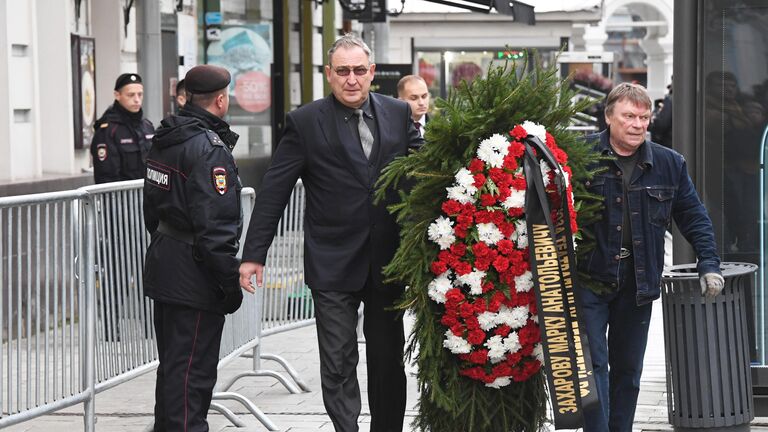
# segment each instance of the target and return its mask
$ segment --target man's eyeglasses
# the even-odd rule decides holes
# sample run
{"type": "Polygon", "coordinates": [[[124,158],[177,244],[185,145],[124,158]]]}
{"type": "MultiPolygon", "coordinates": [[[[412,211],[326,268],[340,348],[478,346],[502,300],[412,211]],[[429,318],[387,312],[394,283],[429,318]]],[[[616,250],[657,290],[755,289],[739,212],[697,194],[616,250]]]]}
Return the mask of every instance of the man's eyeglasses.
{"type": "Polygon", "coordinates": [[[350,72],[354,72],[355,76],[362,76],[368,74],[369,67],[359,66],[354,68],[343,67],[335,68],[334,70],[337,75],[342,76],[349,76],[350,72]]]}

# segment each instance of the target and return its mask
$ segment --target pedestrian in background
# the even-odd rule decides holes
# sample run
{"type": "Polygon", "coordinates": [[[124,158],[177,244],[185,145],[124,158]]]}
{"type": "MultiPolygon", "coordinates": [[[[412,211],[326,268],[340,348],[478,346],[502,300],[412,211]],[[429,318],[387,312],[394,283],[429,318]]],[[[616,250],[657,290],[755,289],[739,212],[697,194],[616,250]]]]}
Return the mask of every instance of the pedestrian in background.
{"type": "Polygon", "coordinates": [[[694,248],[698,259],[697,265],[703,295],[714,296],[720,293],[724,282],[720,272],[720,259],[717,253],[712,224],[687,172],[685,159],[679,153],[645,139],[651,113],[651,101],[644,87],[637,84],[622,83],[616,86],[607,97],[605,115],[608,129],[588,137],[598,151],[615,159],[601,162],[607,170],[587,182],[588,191],[604,197],[604,208],[601,220],[587,227],[595,236],[596,248],[579,262],[579,267],[600,283],[601,287],[579,288],[578,296],[582,309],[581,316],[588,339],[600,404],[594,410],[585,412],[585,432],[631,432],[637,401],[653,300],[659,297],[664,258],[664,236],[673,219],[684,236],[694,248]]]}
{"type": "Polygon", "coordinates": [[[185,105],[187,101],[187,96],[186,92],[185,79],[182,79],[177,82],[175,90],[176,112],[180,111],[185,105]]]}
{"type": "Polygon", "coordinates": [[[206,419],[217,377],[218,356],[225,315],[239,309],[243,295],[238,285],[238,253],[242,222],[240,199],[241,186],[232,152],[238,138],[223,119],[228,110],[230,74],[225,68],[202,64],[191,69],[186,78],[189,100],[178,116],[170,116],[162,121],[147,160],[144,193],[144,220],[152,238],[146,254],[144,278],[145,294],[154,300],[154,319],[159,359],[155,397],[155,431],[209,430],[206,419]]]}
{"type": "Polygon", "coordinates": [[[115,101],[95,123],[95,132],[90,149],[92,157],[95,184],[118,181],[139,179],[144,177],[145,162],[154,132],[154,128],[151,122],[143,117],[142,105],[144,97],[142,79],[137,73],[124,73],[117,78],[114,89],[114,95],[115,101]]]}
{"type": "Polygon", "coordinates": [[[373,204],[375,185],[382,169],[395,158],[421,145],[423,141],[413,123],[409,104],[369,91],[375,68],[370,48],[358,37],[348,34],[338,39],[329,50],[325,74],[333,93],[287,114],[285,131],[263,180],[250,221],[240,269],[240,285],[252,294],[255,289],[250,279],[255,276],[256,286],[261,288],[266,257],[281,216],[297,180],[301,178],[306,191],[305,242],[305,279],[313,295],[320,353],[321,377],[324,404],[337,432],[358,431],[357,421],[361,410],[361,397],[356,371],[358,361],[357,326],[359,304],[364,303],[364,329],[368,376],[368,394],[372,432],[402,431],[406,399],[406,378],[404,368],[404,335],[402,312],[392,309],[404,290],[403,286],[383,283],[382,269],[392,258],[399,244],[399,229],[394,217],[385,208],[398,198],[394,190],[384,202],[373,204]]]}
{"type": "Polygon", "coordinates": [[[660,110],[654,117],[648,128],[654,141],[668,148],[672,148],[673,130],[673,105],[672,86],[671,83],[668,87],[668,93],[663,100],[660,110]]]}
{"type": "Polygon", "coordinates": [[[410,105],[412,118],[415,126],[419,131],[421,137],[423,137],[426,124],[429,119],[428,113],[430,106],[430,94],[428,88],[424,79],[417,75],[407,75],[400,79],[397,86],[398,94],[398,98],[405,101],[410,105]]]}

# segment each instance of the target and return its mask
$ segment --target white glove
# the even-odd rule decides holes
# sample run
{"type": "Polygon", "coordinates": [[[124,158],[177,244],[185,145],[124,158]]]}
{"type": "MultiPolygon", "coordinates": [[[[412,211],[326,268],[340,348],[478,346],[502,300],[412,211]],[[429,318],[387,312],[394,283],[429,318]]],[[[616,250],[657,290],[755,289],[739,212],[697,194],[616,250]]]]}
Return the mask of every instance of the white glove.
{"type": "Polygon", "coordinates": [[[709,297],[714,297],[718,295],[722,290],[724,286],[724,281],[723,277],[719,274],[715,273],[706,273],[700,277],[700,283],[702,291],[702,295],[709,297]]]}

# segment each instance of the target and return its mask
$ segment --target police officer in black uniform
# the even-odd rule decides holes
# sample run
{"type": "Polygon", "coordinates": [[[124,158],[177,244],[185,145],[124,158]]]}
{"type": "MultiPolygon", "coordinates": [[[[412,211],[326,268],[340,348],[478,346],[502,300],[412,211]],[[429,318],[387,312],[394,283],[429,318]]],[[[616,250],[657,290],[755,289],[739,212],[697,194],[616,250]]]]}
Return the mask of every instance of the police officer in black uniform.
{"type": "Polygon", "coordinates": [[[144,191],[144,215],[146,227],[151,232],[151,242],[146,255],[144,279],[145,294],[154,300],[154,319],[159,357],[156,386],[155,431],[208,431],[206,418],[217,376],[218,356],[225,314],[238,310],[243,298],[238,281],[239,261],[236,257],[242,227],[241,190],[237,169],[231,152],[238,138],[223,119],[228,111],[230,74],[225,68],[209,65],[193,67],[186,76],[187,91],[190,98],[179,114],[165,118],[156,132],[147,161],[144,191]]]}
{"type": "Polygon", "coordinates": [[[126,180],[139,179],[144,177],[144,163],[148,154],[154,132],[154,128],[151,122],[143,117],[142,105],[143,99],[143,85],[140,75],[133,73],[127,73],[119,76],[116,81],[114,91],[115,101],[95,123],[95,132],[91,146],[94,170],[94,183],[102,183],[126,180]]]}

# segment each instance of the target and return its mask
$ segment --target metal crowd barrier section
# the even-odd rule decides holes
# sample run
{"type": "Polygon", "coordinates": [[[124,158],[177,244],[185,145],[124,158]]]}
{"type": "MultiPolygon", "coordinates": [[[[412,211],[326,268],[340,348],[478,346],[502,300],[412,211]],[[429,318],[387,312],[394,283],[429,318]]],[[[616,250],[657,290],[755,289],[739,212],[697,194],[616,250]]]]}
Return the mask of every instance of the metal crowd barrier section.
{"type": "MultiPolygon", "coordinates": [[[[288,204],[285,209],[272,244],[268,252],[262,289],[257,289],[255,296],[261,306],[260,333],[261,337],[275,334],[306,326],[314,325],[314,310],[311,294],[304,281],[304,232],[305,190],[300,180],[294,188],[288,204]]],[[[252,370],[241,372],[219,386],[220,392],[225,392],[238,380],[245,377],[267,376],[275,378],[293,394],[310,391],[309,387],[301,378],[297,370],[284,358],[276,354],[262,353],[260,345],[255,343],[251,352],[243,352],[241,356],[253,359],[252,370]],[[290,380],[280,372],[261,368],[262,359],[277,362],[290,377],[290,380]]]]}
{"type": "Polygon", "coordinates": [[[94,329],[96,335],[95,356],[96,392],[100,392],[153,370],[157,367],[157,350],[154,334],[152,302],[143,296],[143,273],[144,255],[149,243],[149,235],[145,229],[143,217],[143,179],[89,186],[81,189],[87,193],[93,205],[95,228],[94,266],[90,270],[95,276],[93,288],[96,296],[96,324],[94,329]]]}
{"type": "Polygon", "coordinates": [[[80,190],[0,198],[0,321],[2,325],[2,353],[0,360],[0,428],[18,423],[80,403],[84,403],[86,431],[94,431],[93,332],[89,330],[94,318],[94,297],[86,288],[90,277],[87,268],[93,257],[91,253],[93,220],[89,215],[90,204],[86,192],[80,190]]]}

